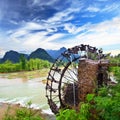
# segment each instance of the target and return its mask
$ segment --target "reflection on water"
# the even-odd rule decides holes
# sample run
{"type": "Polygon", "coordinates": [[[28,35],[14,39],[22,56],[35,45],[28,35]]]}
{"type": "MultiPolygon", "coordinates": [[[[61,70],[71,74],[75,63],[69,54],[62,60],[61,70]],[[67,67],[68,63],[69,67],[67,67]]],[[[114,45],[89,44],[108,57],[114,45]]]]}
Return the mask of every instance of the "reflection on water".
{"type": "Polygon", "coordinates": [[[2,75],[1,77],[0,75],[0,102],[18,103],[19,103],[23,105],[29,101],[31,100],[35,108],[36,107],[41,107],[39,108],[46,110],[44,109],[48,109],[47,101],[45,95],[45,84],[41,81],[44,79],[46,79],[46,77],[36,78],[28,80],[26,77],[13,79],[9,79],[6,77],[2,75]]]}

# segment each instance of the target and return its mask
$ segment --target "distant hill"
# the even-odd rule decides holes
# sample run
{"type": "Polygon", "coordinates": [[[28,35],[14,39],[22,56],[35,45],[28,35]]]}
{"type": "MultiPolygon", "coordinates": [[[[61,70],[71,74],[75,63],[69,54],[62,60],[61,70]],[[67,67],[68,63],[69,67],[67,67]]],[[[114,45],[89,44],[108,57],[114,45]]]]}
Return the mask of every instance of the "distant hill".
{"type": "Polygon", "coordinates": [[[45,60],[49,60],[47,61],[52,62],[55,60],[44,50],[45,49],[39,48],[33,52],[29,55],[29,59],[34,58],[32,59],[37,58],[45,60]]]}
{"type": "Polygon", "coordinates": [[[27,60],[28,55],[16,52],[16,51],[11,50],[11,51],[6,52],[4,56],[1,60],[1,64],[2,63],[8,60],[9,60],[14,63],[15,63],[19,62],[21,54],[22,56],[23,54],[26,58],[27,60]]]}
{"type": "Polygon", "coordinates": [[[41,48],[39,48],[31,53],[30,55],[25,54],[17,52],[18,51],[9,50],[11,51],[6,52],[4,56],[2,56],[4,57],[0,59],[0,63],[4,63],[6,60],[10,60],[11,62],[15,63],[19,62],[21,54],[22,55],[24,55],[26,59],[31,59],[31,58],[35,59],[36,58],[40,59],[47,60],[50,62],[54,62],[54,61],[57,57],[61,55],[61,53],[63,53],[66,49],[67,48],[63,47],[58,50],[47,50],[47,51],[41,48]]]}
{"type": "Polygon", "coordinates": [[[2,58],[0,58],[0,64],[2,62],[2,58]]]}
{"type": "Polygon", "coordinates": [[[60,54],[67,50],[65,47],[63,47],[58,50],[47,50],[48,54],[54,58],[55,60],[58,56],[62,55],[60,54]]]}

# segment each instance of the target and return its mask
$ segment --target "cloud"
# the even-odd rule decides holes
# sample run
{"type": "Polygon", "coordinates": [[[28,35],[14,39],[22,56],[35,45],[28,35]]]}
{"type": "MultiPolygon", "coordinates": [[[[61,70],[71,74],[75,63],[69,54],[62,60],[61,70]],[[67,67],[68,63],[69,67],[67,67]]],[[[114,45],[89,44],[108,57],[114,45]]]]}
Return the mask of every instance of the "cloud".
{"type": "Polygon", "coordinates": [[[1,59],[4,55],[6,51],[2,48],[0,48],[0,57],[1,59]]]}
{"type": "Polygon", "coordinates": [[[22,37],[28,34],[28,32],[26,30],[22,29],[20,30],[15,31],[17,32],[11,32],[13,33],[9,36],[12,38],[17,38],[22,37]]]}
{"type": "MultiPolygon", "coordinates": [[[[55,49],[63,46],[68,47],[84,43],[89,44],[95,46],[99,46],[116,44],[120,44],[119,40],[120,36],[119,34],[120,30],[120,17],[119,19],[120,14],[119,10],[120,6],[120,2],[116,1],[113,2],[105,0],[94,0],[90,2],[83,0],[72,0],[68,1],[54,0],[18,0],[16,3],[16,0],[12,0],[12,2],[8,1],[4,2],[4,6],[6,2],[6,8],[0,8],[2,11],[0,15],[0,21],[2,17],[3,18],[7,19],[6,20],[5,19],[2,25],[1,23],[1,30],[3,27],[3,38],[6,36],[8,40],[4,41],[9,45],[4,45],[11,49],[11,48],[15,49],[32,50],[37,48],[40,47],[47,49],[53,48],[55,49]],[[119,16],[115,18],[114,19],[115,16],[119,16]],[[102,21],[104,22],[99,22],[102,21]]],[[[1,39],[2,42],[2,36],[0,39],[1,39]]],[[[1,7],[1,3],[0,6],[1,7]]]]}
{"type": "Polygon", "coordinates": [[[55,34],[49,37],[46,38],[48,39],[45,39],[45,42],[55,41],[56,39],[60,39],[66,35],[64,34],[59,33],[55,34]]]}
{"type": "Polygon", "coordinates": [[[110,54],[114,56],[120,54],[120,50],[116,49],[118,50],[108,50],[104,52],[107,53],[112,53],[110,54]]]}
{"type": "Polygon", "coordinates": [[[99,12],[100,10],[101,9],[96,7],[90,6],[92,7],[88,7],[86,10],[86,11],[93,12],[99,12]]]}
{"type": "Polygon", "coordinates": [[[7,34],[8,32],[8,36],[9,34],[11,38],[18,38],[28,36],[28,34],[31,34],[31,31],[35,30],[39,30],[43,29],[43,26],[40,24],[33,22],[25,22],[23,23],[22,23],[20,28],[13,30],[8,31],[7,34]]]}
{"type": "Polygon", "coordinates": [[[9,22],[15,25],[18,25],[19,23],[13,20],[10,20],[9,22]]]}
{"type": "Polygon", "coordinates": [[[97,24],[93,24],[86,26],[86,28],[87,32],[79,35],[75,37],[79,41],[81,41],[86,44],[90,44],[94,46],[99,46],[103,47],[101,46],[105,45],[120,44],[120,33],[119,35],[120,29],[120,18],[115,18],[109,21],[105,21],[97,24]]]}
{"type": "MultiPolygon", "coordinates": [[[[23,29],[28,30],[38,30],[43,29],[43,25],[41,24],[39,24],[35,22],[27,22],[23,24],[23,29]]],[[[45,26],[44,25],[44,27],[45,27],[45,26]]]]}
{"type": "Polygon", "coordinates": [[[62,23],[66,21],[67,21],[71,20],[75,17],[71,14],[77,12],[81,9],[80,8],[76,8],[74,9],[70,8],[68,9],[67,9],[63,11],[56,13],[54,16],[47,20],[47,22],[51,23],[55,23],[59,22],[62,23]]]}
{"type": "Polygon", "coordinates": [[[100,23],[94,24],[89,23],[84,25],[80,27],[75,26],[75,29],[73,25],[69,24],[67,24],[66,30],[68,30],[69,34],[67,34],[65,38],[64,39],[64,40],[59,41],[60,46],[62,44],[66,47],[68,48],[71,47],[81,44],[88,44],[92,46],[97,46],[95,47],[101,48],[105,46],[108,47],[106,46],[110,47],[108,46],[113,46],[112,50],[113,49],[115,49],[115,44],[120,45],[120,18],[116,17],[116,18],[111,19],[113,20],[108,20],[100,23]],[[73,35],[72,36],[71,35],[72,32],[73,35]],[[71,36],[70,38],[67,36],[71,36]],[[82,31],[84,32],[81,32],[82,31]],[[74,34],[75,33],[77,34],[74,34]]]}
{"type": "Polygon", "coordinates": [[[11,41],[12,41],[18,45],[21,44],[22,47],[20,48],[24,48],[31,51],[36,48],[41,47],[45,49],[49,49],[53,48],[55,49],[59,48],[63,46],[67,47],[71,47],[75,45],[84,44],[89,44],[93,46],[101,47],[106,45],[107,46],[115,44],[120,44],[120,39],[119,41],[120,36],[119,31],[120,33],[120,18],[118,17],[115,18],[111,20],[107,20],[103,22],[95,24],[88,23],[82,26],[76,26],[76,25],[71,23],[59,24],[60,25],[49,24],[45,22],[42,23],[44,24],[40,24],[33,22],[28,22],[23,24],[23,27],[20,28],[15,31],[17,32],[12,31],[10,35],[11,37],[10,36],[11,41]],[[63,26],[64,28],[68,33],[62,33],[58,31],[57,32],[59,26],[63,26]],[[35,30],[39,30],[43,29],[43,25],[45,30],[46,31],[40,31],[33,33],[32,33],[29,31],[35,30]],[[20,36],[23,36],[21,39],[20,36]],[[49,36],[47,35],[50,34],[49,36]],[[57,33],[54,33],[55,32],[57,33]]]}
{"type": "Polygon", "coordinates": [[[114,15],[115,14],[120,14],[119,7],[120,9],[120,2],[118,1],[114,1],[114,3],[110,1],[108,3],[107,1],[109,0],[96,0],[99,2],[94,2],[87,6],[86,6],[85,10],[83,8],[83,11],[86,11],[93,13],[100,13],[104,14],[102,13],[106,14],[109,13],[114,15]]]}
{"type": "Polygon", "coordinates": [[[67,30],[67,32],[73,34],[77,34],[81,32],[85,32],[86,30],[87,28],[88,30],[89,24],[90,23],[84,24],[86,25],[80,26],[80,27],[70,23],[66,23],[68,24],[64,24],[64,30],[67,30]]]}
{"type": "MultiPolygon", "coordinates": [[[[42,32],[34,34],[33,34],[26,36],[25,41],[23,41],[22,45],[26,48],[28,49],[26,50],[32,50],[38,48],[51,49],[51,45],[53,48],[56,48],[55,45],[56,47],[55,43],[56,45],[55,41],[56,39],[60,39],[60,38],[64,37],[64,34],[55,34],[49,37],[45,36],[45,33],[40,33],[42,32]]],[[[59,47],[58,45],[57,48],[59,47]]]]}
{"type": "Polygon", "coordinates": [[[46,5],[52,5],[57,1],[55,0],[51,0],[53,1],[47,0],[32,0],[32,5],[41,5],[39,6],[46,5]]]}
{"type": "Polygon", "coordinates": [[[68,23],[64,25],[64,30],[66,30],[70,33],[75,33],[76,29],[77,29],[76,26],[70,23],[68,23]]]}
{"type": "Polygon", "coordinates": [[[120,2],[116,2],[118,1],[115,2],[111,4],[105,5],[105,6],[102,10],[101,8],[101,12],[115,12],[113,13],[119,12],[120,14],[119,10],[120,6],[120,2]]]}

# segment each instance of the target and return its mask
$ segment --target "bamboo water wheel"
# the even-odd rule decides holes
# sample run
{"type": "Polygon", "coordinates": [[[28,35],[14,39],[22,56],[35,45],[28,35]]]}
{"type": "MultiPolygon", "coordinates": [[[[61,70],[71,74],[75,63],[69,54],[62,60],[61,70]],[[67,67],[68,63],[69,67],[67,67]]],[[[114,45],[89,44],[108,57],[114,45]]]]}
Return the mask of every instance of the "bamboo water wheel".
{"type": "Polygon", "coordinates": [[[88,93],[92,93],[98,87],[104,85],[102,84],[107,84],[107,81],[109,81],[107,73],[107,70],[108,66],[104,66],[103,68],[102,64],[109,64],[109,61],[105,60],[105,54],[103,54],[103,51],[94,47],[88,45],[84,45],[82,44],[69,49],[68,49],[61,54],[56,60],[50,69],[47,79],[46,88],[46,95],[48,102],[49,105],[53,113],[58,113],[59,109],[62,108],[68,108],[77,107],[82,100],[83,102],[85,98],[88,93]]]}

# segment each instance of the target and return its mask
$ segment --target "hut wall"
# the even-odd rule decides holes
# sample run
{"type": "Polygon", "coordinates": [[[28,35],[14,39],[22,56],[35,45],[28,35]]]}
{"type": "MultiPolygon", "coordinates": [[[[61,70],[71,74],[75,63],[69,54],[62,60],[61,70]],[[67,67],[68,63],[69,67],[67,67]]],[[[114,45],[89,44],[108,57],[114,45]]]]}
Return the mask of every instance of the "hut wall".
{"type": "Polygon", "coordinates": [[[80,101],[85,101],[86,95],[90,93],[93,93],[97,86],[97,80],[98,66],[98,62],[92,60],[86,59],[80,59],[78,67],[78,80],[79,84],[78,85],[78,94],[80,101]]]}

